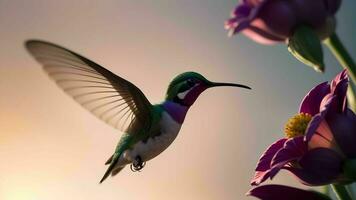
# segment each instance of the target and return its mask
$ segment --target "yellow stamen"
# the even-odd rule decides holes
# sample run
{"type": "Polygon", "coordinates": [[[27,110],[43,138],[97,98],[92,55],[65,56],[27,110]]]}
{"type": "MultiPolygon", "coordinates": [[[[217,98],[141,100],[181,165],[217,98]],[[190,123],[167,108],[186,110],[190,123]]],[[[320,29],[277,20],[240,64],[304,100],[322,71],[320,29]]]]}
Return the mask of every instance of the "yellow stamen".
{"type": "Polygon", "coordinates": [[[289,119],[285,126],[285,128],[284,130],[287,138],[293,138],[299,136],[303,136],[305,133],[307,127],[312,118],[313,117],[309,114],[305,113],[300,113],[296,115],[289,119]]]}

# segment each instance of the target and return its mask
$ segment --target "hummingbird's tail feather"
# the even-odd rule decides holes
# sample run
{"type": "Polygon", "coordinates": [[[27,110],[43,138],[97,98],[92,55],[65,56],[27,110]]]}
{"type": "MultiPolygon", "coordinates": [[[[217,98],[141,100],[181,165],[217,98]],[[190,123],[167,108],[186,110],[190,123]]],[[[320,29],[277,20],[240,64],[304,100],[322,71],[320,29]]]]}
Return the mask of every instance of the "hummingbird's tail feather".
{"type": "Polygon", "coordinates": [[[113,170],[111,174],[111,176],[114,176],[118,174],[125,166],[126,165],[119,167],[113,170]]]}
{"type": "Polygon", "coordinates": [[[111,163],[113,158],[114,154],[105,162],[105,165],[107,165],[111,163]]]}
{"type": "Polygon", "coordinates": [[[104,175],[100,181],[101,184],[110,174],[114,169],[116,165],[119,160],[120,154],[116,153],[111,157],[111,161],[110,165],[104,175]]]}

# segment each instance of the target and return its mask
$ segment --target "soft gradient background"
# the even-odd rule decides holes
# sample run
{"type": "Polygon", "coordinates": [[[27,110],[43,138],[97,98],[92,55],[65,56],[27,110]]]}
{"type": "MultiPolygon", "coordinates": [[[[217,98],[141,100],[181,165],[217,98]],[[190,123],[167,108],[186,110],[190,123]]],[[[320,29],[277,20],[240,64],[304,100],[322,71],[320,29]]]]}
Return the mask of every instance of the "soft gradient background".
{"type": "MultiPolygon", "coordinates": [[[[261,46],[240,35],[229,39],[222,25],[235,5],[236,1],[196,0],[114,0],[108,1],[0,0],[0,175],[0,200],[63,200],[80,199],[93,200],[102,199],[109,200],[212,199],[252,199],[243,195],[250,188],[249,181],[261,152],[272,142],[283,135],[283,127],[286,120],[297,112],[300,101],[309,89],[319,82],[330,80],[341,69],[327,50],[325,51],[327,67],[326,74],[319,74],[300,63],[289,54],[284,44],[271,47],[261,46]],[[34,61],[24,49],[23,42],[31,38],[44,39],[67,47],[95,61],[139,86],[153,103],[162,101],[168,83],[175,75],[188,70],[199,71],[211,80],[243,83],[252,86],[252,91],[233,88],[219,88],[206,91],[191,109],[176,141],[161,155],[147,164],[142,173],[133,173],[127,168],[114,178],[99,185],[99,181],[106,169],[104,163],[113,151],[121,133],[102,122],[78,105],[61,91],[45,74],[38,63],[34,61]]],[[[338,33],[352,54],[356,56],[355,1],[345,0],[338,15],[338,33]]],[[[286,183],[300,187],[297,181],[286,173],[281,173],[273,183],[286,183]]]]}

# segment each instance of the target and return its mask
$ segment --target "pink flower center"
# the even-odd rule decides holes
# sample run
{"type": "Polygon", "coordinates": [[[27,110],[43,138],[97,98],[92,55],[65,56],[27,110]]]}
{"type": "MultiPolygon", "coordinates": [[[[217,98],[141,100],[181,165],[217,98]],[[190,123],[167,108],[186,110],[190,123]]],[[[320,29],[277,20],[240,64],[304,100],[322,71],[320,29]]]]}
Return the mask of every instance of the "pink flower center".
{"type": "Polygon", "coordinates": [[[330,148],[337,149],[336,146],[334,138],[330,128],[328,124],[324,119],[320,124],[316,131],[313,135],[311,139],[308,144],[308,148],[310,149],[319,148],[330,148]]]}

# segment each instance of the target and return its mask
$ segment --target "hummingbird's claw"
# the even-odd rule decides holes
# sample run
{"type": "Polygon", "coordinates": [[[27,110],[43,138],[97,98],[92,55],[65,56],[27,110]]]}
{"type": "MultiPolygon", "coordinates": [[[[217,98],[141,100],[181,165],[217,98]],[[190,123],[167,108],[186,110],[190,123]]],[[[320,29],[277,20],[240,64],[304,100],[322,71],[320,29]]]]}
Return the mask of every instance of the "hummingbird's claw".
{"type": "Polygon", "coordinates": [[[146,162],[143,162],[141,157],[140,156],[136,156],[135,160],[133,162],[130,166],[131,171],[135,172],[140,171],[141,171],[146,164],[146,162]]]}

